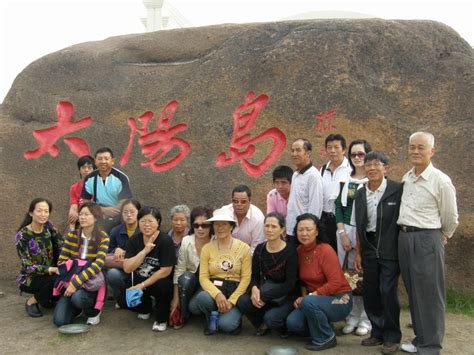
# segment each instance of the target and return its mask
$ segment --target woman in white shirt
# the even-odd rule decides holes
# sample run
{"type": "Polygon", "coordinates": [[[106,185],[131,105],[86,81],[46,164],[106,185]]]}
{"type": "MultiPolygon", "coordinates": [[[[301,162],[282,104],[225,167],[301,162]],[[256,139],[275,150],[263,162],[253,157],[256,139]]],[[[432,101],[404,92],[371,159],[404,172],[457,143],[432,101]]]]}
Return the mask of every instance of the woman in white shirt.
{"type": "MultiPolygon", "coordinates": [[[[212,209],[205,207],[197,207],[192,210],[190,215],[191,227],[189,235],[183,238],[179,252],[177,264],[175,268],[173,282],[174,284],[173,297],[171,305],[171,315],[179,306],[182,324],[189,318],[190,313],[200,314],[195,305],[195,296],[199,288],[199,266],[202,247],[209,242],[213,233],[212,228],[212,224],[205,221],[212,217],[212,209]]],[[[175,328],[179,328],[183,325],[175,325],[175,328]]]]}

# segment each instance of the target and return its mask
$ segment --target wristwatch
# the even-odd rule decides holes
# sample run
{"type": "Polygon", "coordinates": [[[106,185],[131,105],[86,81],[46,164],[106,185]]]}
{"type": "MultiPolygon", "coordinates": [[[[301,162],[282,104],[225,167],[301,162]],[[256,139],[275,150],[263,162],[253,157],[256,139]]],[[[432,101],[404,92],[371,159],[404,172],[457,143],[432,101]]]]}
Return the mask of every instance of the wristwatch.
{"type": "Polygon", "coordinates": [[[339,230],[337,230],[337,234],[338,236],[342,236],[345,232],[345,230],[343,229],[339,230]]]}

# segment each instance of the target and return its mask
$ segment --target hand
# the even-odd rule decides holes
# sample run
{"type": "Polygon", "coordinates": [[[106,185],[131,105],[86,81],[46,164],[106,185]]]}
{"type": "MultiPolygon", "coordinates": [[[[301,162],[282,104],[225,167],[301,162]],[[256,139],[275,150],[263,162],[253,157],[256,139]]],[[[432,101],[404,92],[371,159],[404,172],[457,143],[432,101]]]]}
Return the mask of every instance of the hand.
{"type": "Polygon", "coordinates": [[[295,309],[296,307],[296,309],[299,308],[300,305],[303,299],[303,297],[299,297],[294,301],[293,305],[295,309]]]}
{"type": "Polygon", "coordinates": [[[220,313],[226,313],[232,308],[232,304],[230,304],[230,303],[222,293],[219,293],[215,298],[216,304],[220,313]]]}
{"type": "Polygon", "coordinates": [[[145,253],[146,256],[155,246],[155,244],[151,241],[150,241],[146,243],[144,248],[143,250],[145,253]]]}
{"type": "Polygon", "coordinates": [[[69,297],[73,295],[76,291],[75,287],[71,284],[70,284],[64,293],[64,296],[69,297]]]}
{"type": "Polygon", "coordinates": [[[179,305],[179,298],[177,297],[173,297],[172,302],[171,300],[170,310],[170,314],[174,312],[174,311],[179,305]]]}
{"type": "Polygon", "coordinates": [[[136,290],[134,289],[142,290],[142,292],[145,288],[145,286],[143,282],[142,282],[140,283],[139,283],[129,288],[131,290],[136,290]]]}
{"type": "Polygon", "coordinates": [[[261,299],[260,296],[260,290],[255,286],[252,287],[251,295],[251,299],[252,303],[255,307],[260,309],[261,308],[266,305],[265,304],[261,299]]]}
{"type": "Polygon", "coordinates": [[[448,236],[444,235],[443,236],[443,245],[446,245],[448,242],[448,236]]]}
{"type": "Polygon", "coordinates": [[[356,252],[356,255],[354,261],[354,269],[359,273],[363,273],[362,264],[362,260],[361,256],[359,252],[356,252]]]}
{"type": "Polygon", "coordinates": [[[117,261],[123,261],[124,259],[125,254],[125,250],[122,249],[118,247],[115,249],[114,256],[114,260],[117,261]]]}
{"type": "Polygon", "coordinates": [[[347,234],[347,233],[344,232],[341,237],[341,243],[344,250],[344,251],[348,252],[352,250],[352,246],[349,238],[347,234]]]}
{"type": "Polygon", "coordinates": [[[78,215],[77,211],[70,211],[68,217],[68,225],[75,225],[78,219],[78,215]]]}
{"type": "Polygon", "coordinates": [[[121,210],[114,207],[101,207],[102,213],[107,216],[112,217],[113,217],[119,214],[121,210]]]}
{"type": "Polygon", "coordinates": [[[57,267],[49,267],[47,270],[47,271],[49,275],[53,275],[54,274],[59,275],[59,271],[57,267]]]}

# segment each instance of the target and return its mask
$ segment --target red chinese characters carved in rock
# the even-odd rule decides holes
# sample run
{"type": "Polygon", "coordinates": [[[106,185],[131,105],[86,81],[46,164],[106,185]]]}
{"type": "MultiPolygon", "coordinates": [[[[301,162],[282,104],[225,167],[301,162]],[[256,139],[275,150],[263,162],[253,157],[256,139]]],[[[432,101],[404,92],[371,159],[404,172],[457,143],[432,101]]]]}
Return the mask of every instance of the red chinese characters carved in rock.
{"type": "MultiPolygon", "coordinates": [[[[56,143],[63,136],[73,133],[91,125],[92,121],[91,117],[86,117],[76,121],[73,121],[72,117],[74,112],[74,108],[73,104],[67,101],[61,101],[56,105],[56,110],[58,119],[58,123],[54,126],[47,128],[33,131],[33,136],[39,144],[38,148],[33,150],[25,151],[23,155],[25,159],[36,159],[46,153],[50,154],[53,158],[59,154],[60,150],[56,143]]],[[[88,144],[84,139],[76,137],[70,137],[68,138],[64,138],[64,143],[68,146],[72,153],[79,157],[90,154],[90,150],[88,144]]]]}
{"type": "Polygon", "coordinates": [[[153,119],[154,113],[150,111],[144,113],[137,119],[141,125],[140,129],[136,121],[133,117],[128,119],[128,125],[130,128],[130,135],[127,147],[120,159],[120,165],[124,167],[128,162],[136,133],[139,134],[138,142],[141,146],[141,152],[148,160],[142,163],[141,166],[149,166],[150,170],[154,172],[162,172],[171,169],[180,163],[189,153],[191,149],[189,144],[182,139],[173,136],[187,129],[187,125],[183,123],[171,127],[170,125],[178,106],[177,100],[172,100],[166,106],[160,114],[155,130],[149,132],[148,127],[149,123],[153,119]],[[158,162],[176,147],[178,150],[177,154],[173,157],[165,162],[161,163],[158,162]]]}
{"type": "Polygon", "coordinates": [[[333,109],[325,112],[321,112],[315,116],[316,123],[315,127],[315,131],[321,133],[337,130],[335,129],[337,128],[334,122],[336,114],[336,110],[335,108],[333,109]]]}
{"type": "Polygon", "coordinates": [[[227,158],[225,152],[220,152],[216,158],[215,167],[222,167],[227,166],[239,161],[245,173],[250,176],[257,177],[263,174],[272,164],[278,160],[286,145],[286,138],[284,133],[277,128],[273,127],[252,138],[248,131],[254,127],[259,114],[269,101],[269,97],[264,94],[254,98],[255,94],[250,91],[246,96],[243,104],[234,111],[233,118],[233,133],[229,150],[229,158],[227,158]],[[254,145],[267,139],[272,140],[273,144],[271,150],[259,164],[252,164],[247,159],[253,156],[256,149],[254,145]]]}

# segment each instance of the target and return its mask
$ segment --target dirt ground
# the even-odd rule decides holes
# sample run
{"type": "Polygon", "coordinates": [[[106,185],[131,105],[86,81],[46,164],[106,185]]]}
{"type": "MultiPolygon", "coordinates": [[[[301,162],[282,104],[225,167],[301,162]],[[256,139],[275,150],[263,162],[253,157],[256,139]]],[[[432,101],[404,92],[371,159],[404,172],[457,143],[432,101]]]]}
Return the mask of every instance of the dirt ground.
{"type": "MultiPolygon", "coordinates": [[[[61,335],[53,324],[51,310],[46,310],[44,317],[34,319],[27,316],[23,306],[27,295],[20,296],[14,281],[0,281],[0,309],[1,315],[0,354],[58,354],[86,352],[99,353],[142,354],[263,354],[273,346],[291,346],[297,349],[300,354],[311,354],[304,347],[305,339],[294,337],[284,340],[273,334],[263,337],[256,337],[252,335],[253,330],[250,324],[245,320],[242,334],[235,336],[218,334],[208,337],[202,334],[201,320],[194,318],[183,328],[179,330],[170,329],[160,334],[151,330],[152,320],[144,321],[137,319],[135,314],[126,310],[115,310],[113,300],[107,301],[100,324],[94,327],[87,333],[76,335],[61,335]]],[[[474,336],[472,331],[474,320],[466,316],[448,314],[444,350],[443,354],[474,354],[474,336]]],[[[379,348],[364,348],[360,346],[360,337],[353,335],[342,335],[337,337],[338,346],[323,353],[328,354],[380,354],[379,348]]],[[[406,326],[408,322],[408,314],[404,310],[401,321],[404,340],[410,340],[413,334],[412,330],[406,326]]],[[[85,322],[85,319],[78,318],[77,322],[85,322]]],[[[343,323],[335,325],[340,328],[343,323]]]]}

